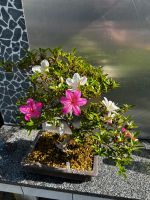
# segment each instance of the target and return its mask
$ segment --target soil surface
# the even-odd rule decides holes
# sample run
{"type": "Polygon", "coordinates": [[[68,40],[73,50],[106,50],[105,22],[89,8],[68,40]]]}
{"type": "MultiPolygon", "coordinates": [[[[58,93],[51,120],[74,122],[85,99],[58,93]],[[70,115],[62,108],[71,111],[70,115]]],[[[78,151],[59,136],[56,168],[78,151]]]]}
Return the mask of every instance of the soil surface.
{"type": "Polygon", "coordinates": [[[33,150],[28,156],[26,160],[26,162],[35,163],[39,162],[38,163],[49,166],[50,167],[67,168],[68,164],[71,169],[75,169],[79,171],[91,171],[93,166],[93,157],[94,155],[92,145],[92,141],[90,138],[86,138],[85,142],[79,143],[72,139],[69,142],[64,151],[63,151],[59,149],[58,148],[56,144],[60,144],[65,138],[66,140],[67,135],[59,136],[58,134],[46,132],[43,132],[43,133],[40,137],[33,150]]]}

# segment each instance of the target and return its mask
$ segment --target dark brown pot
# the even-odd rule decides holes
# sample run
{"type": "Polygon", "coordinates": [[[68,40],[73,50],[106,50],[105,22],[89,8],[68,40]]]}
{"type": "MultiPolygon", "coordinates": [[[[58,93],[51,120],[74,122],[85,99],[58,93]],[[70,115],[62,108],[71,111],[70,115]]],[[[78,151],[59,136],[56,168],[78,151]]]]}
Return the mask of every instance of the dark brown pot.
{"type": "Polygon", "coordinates": [[[24,168],[26,170],[29,172],[34,173],[51,176],[60,177],[75,180],[82,180],[80,181],[90,180],[92,176],[97,176],[98,172],[98,156],[94,156],[93,159],[93,167],[91,171],[78,171],[74,169],[60,168],[53,167],[49,167],[49,166],[38,163],[33,163],[35,164],[29,163],[26,160],[26,159],[28,156],[34,149],[42,133],[41,131],[40,131],[37,136],[35,140],[31,146],[31,148],[30,150],[23,160],[21,164],[24,168]]]}

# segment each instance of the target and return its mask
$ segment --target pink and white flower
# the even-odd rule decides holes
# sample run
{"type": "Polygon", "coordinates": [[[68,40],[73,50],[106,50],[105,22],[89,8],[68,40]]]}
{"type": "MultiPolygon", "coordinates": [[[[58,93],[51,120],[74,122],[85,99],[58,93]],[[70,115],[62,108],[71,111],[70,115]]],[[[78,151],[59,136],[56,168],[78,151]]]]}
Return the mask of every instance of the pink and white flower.
{"type": "Polygon", "coordinates": [[[36,72],[42,73],[45,72],[49,72],[49,64],[48,60],[45,59],[41,61],[41,65],[39,65],[32,67],[32,71],[35,73],[36,72]]]}
{"type": "Polygon", "coordinates": [[[36,119],[40,117],[41,115],[41,110],[43,106],[44,105],[40,102],[37,102],[35,101],[31,98],[29,98],[26,103],[26,105],[23,105],[19,107],[19,111],[25,115],[25,119],[26,121],[30,121],[31,118],[35,118],[36,119]]]}
{"type": "Polygon", "coordinates": [[[76,90],[79,89],[80,84],[81,85],[85,85],[87,81],[87,78],[85,76],[81,77],[80,76],[78,73],[76,73],[74,74],[72,80],[71,78],[67,78],[66,81],[66,82],[68,85],[69,86],[70,86],[72,90],[76,90]]]}
{"type": "Polygon", "coordinates": [[[62,111],[64,114],[68,114],[68,113],[72,114],[72,113],[77,116],[79,116],[81,113],[80,107],[86,104],[87,103],[87,99],[85,98],[81,98],[81,92],[78,90],[70,91],[72,90],[66,90],[66,97],[62,96],[64,97],[61,97],[60,101],[64,106],[62,111]]]}

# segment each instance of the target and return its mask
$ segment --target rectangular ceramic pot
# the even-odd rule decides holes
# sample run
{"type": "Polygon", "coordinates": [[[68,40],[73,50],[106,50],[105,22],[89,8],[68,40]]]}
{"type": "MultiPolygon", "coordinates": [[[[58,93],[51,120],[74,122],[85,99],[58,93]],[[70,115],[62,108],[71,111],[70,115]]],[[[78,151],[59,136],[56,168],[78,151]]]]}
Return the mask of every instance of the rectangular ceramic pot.
{"type": "Polygon", "coordinates": [[[21,164],[26,171],[33,173],[44,175],[59,177],[75,180],[79,180],[83,181],[86,180],[90,180],[92,176],[97,176],[98,172],[98,156],[94,156],[93,159],[93,167],[91,171],[78,171],[74,169],[61,168],[51,167],[48,166],[43,164],[37,163],[32,164],[27,162],[26,159],[28,156],[34,149],[35,148],[38,141],[42,134],[42,132],[40,131],[35,139],[35,140],[31,146],[31,147],[28,153],[23,160],[21,164]]]}

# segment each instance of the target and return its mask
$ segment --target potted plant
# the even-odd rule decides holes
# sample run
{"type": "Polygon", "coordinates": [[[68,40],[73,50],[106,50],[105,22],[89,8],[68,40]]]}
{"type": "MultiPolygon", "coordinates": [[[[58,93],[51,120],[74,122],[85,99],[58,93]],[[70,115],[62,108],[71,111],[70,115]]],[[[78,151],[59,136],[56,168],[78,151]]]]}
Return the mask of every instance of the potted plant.
{"type": "Polygon", "coordinates": [[[33,129],[38,128],[42,123],[43,131],[40,131],[33,145],[31,150],[24,160],[23,165],[27,168],[35,172],[64,177],[78,179],[85,177],[89,177],[97,174],[97,155],[105,157],[114,161],[117,167],[119,168],[118,173],[125,176],[125,165],[129,164],[132,160],[132,152],[139,148],[139,142],[137,138],[138,133],[135,128],[137,127],[128,115],[123,115],[132,107],[126,104],[122,106],[117,105],[105,97],[107,92],[119,86],[113,79],[104,74],[102,67],[94,67],[81,57],[77,55],[75,51],[66,52],[58,48],[52,49],[40,49],[29,53],[18,65],[24,68],[29,66],[31,73],[30,79],[32,83],[26,98],[20,100],[19,105],[20,117],[20,124],[24,126],[30,133],[33,129]]]}

